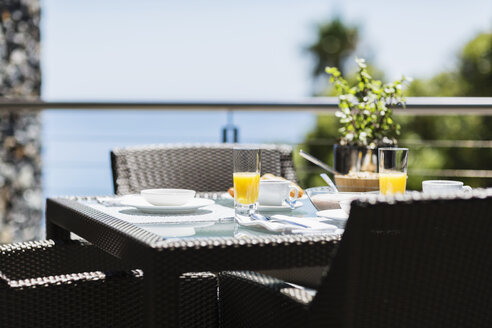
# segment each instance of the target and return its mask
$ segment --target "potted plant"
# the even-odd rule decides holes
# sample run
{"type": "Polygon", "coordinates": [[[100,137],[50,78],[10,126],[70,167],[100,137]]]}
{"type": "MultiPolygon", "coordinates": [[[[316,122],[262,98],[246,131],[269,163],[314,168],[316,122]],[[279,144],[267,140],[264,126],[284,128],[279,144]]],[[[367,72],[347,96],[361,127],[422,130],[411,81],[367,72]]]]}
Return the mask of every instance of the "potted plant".
{"type": "Polygon", "coordinates": [[[341,125],[339,130],[340,136],[338,143],[334,147],[334,166],[337,171],[344,174],[363,172],[377,172],[377,148],[384,146],[396,146],[396,139],[400,131],[400,125],[393,120],[393,110],[398,107],[404,107],[405,101],[402,91],[408,80],[404,77],[393,82],[384,84],[379,80],[373,79],[369,73],[364,59],[355,58],[358,66],[356,82],[352,85],[344,78],[336,67],[327,67],[326,71],[330,76],[330,81],[334,86],[339,99],[339,109],[336,113],[341,125]]]}

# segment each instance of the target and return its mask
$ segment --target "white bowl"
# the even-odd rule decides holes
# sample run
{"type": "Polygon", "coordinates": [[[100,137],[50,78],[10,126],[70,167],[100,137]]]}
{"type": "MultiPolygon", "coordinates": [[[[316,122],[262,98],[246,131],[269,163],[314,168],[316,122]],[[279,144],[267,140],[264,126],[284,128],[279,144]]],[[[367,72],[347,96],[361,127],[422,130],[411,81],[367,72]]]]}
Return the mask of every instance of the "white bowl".
{"type": "Polygon", "coordinates": [[[196,193],[194,190],[180,189],[146,189],[141,191],[141,196],[149,203],[156,206],[176,206],[183,205],[187,203],[193,199],[196,193]]]}
{"type": "Polygon", "coordinates": [[[363,196],[365,197],[372,196],[376,197],[380,192],[342,192],[336,193],[329,187],[315,187],[313,188],[309,188],[305,190],[306,193],[317,210],[320,211],[334,209],[342,209],[348,213],[350,206],[349,207],[350,202],[358,198],[363,196]]]}
{"type": "Polygon", "coordinates": [[[356,199],[362,195],[358,193],[347,192],[347,193],[342,192],[340,193],[328,193],[312,195],[310,196],[311,200],[315,206],[318,210],[337,209],[342,208],[341,205],[342,202],[350,202],[355,199],[356,199]]]}

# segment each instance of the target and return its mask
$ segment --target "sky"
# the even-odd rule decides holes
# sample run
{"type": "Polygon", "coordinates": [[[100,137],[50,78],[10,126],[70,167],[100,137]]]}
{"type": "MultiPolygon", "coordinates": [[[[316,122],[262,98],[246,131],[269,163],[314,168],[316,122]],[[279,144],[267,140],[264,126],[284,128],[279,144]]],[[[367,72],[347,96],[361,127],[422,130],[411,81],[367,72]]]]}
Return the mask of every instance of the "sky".
{"type": "MultiPolygon", "coordinates": [[[[385,71],[387,78],[398,78],[403,74],[413,77],[427,77],[452,67],[458,50],[479,32],[492,29],[492,1],[469,0],[456,2],[439,0],[388,1],[248,0],[173,1],[127,0],[42,0],[42,99],[51,101],[104,100],[132,101],[171,100],[287,100],[311,96],[313,89],[311,74],[313,62],[304,49],[315,40],[317,25],[339,15],[348,23],[361,28],[361,47],[357,54],[367,58],[385,71]]],[[[66,195],[109,194],[113,191],[108,151],[116,147],[141,144],[176,142],[219,142],[222,128],[227,122],[226,112],[45,110],[42,114],[43,166],[43,186],[45,195],[66,195]]],[[[240,142],[259,143],[275,142],[296,144],[302,141],[315,124],[315,114],[303,112],[235,112],[233,123],[239,127],[240,142]]]]}
{"type": "Polygon", "coordinates": [[[313,88],[310,75],[313,62],[304,49],[314,40],[317,24],[339,15],[348,23],[359,26],[362,31],[360,55],[367,57],[384,70],[389,78],[396,78],[404,74],[415,78],[426,77],[453,67],[458,49],[480,31],[492,30],[492,1],[484,0],[451,1],[439,0],[430,1],[418,0],[408,1],[358,0],[330,1],[248,0],[173,1],[127,0],[42,0],[42,60],[43,82],[42,95],[45,100],[137,100],[168,99],[179,100],[222,99],[226,100],[279,99],[287,100],[310,96],[313,88]]]}

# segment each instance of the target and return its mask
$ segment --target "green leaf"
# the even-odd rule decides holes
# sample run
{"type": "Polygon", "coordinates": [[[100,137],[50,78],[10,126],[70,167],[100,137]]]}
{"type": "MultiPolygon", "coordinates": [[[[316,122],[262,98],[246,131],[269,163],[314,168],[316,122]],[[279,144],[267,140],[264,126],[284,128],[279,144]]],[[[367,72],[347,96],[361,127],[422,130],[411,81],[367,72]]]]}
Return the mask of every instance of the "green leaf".
{"type": "Polygon", "coordinates": [[[338,130],[341,135],[341,140],[348,144],[357,144],[361,145],[374,144],[381,144],[385,140],[394,140],[394,135],[398,135],[400,127],[392,120],[393,108],[400,106],[405,106],[405,99],[402,92],[403,86],[408,86],[407,80],[404,76],[399,80],[384,84],[379,80],[374,80],[367,70],[367,65],[364,59],[360,58],[356,58],[356,62],[359,68],[357,72],[357,82],[351,86],[342,76],[337,67],[326,67],[325,72],[330,75],[329,81],[334,84],[335,90],[339,98],[339,111],[336,115],[342,127],[338,130]]]}

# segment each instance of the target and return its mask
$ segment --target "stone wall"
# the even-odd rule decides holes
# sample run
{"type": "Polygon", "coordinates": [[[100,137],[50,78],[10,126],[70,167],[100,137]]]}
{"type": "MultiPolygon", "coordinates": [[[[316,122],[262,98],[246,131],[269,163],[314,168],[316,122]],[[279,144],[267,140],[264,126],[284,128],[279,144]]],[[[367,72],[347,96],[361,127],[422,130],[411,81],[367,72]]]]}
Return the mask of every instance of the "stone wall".
{"type": "MultiPolygon", "coordinates": [[[[34,239],[40,237],[40,232],[43,202],[41,185],[40,134],[40,119],[39,112],[24,110],[6,110],[0,109],[0,243],[34,239]]],[[[38,0],[0,0],[0,100],[11,99],[38,99],[40,95],[41,82],[40,61],[40,33],[39,29],[40,15],[40,6],[38,0]]]]}

